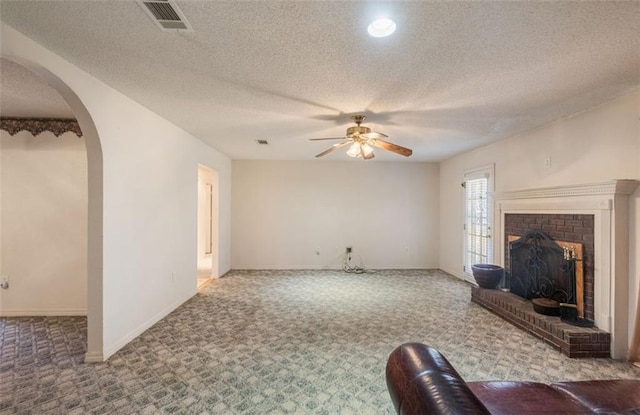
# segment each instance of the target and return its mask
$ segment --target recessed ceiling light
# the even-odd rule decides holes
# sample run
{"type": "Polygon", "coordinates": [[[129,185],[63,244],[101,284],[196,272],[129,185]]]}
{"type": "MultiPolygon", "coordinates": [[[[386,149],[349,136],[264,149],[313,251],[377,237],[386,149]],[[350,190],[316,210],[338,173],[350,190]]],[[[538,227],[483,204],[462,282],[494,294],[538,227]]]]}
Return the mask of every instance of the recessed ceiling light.
{"type": "Polygon", "coordinates": [[[374,37],[385,37],[391,35],[395,31],[396,27],[395,22],[387,18],[382,18],[374,21],[369,25],[367,30],[370,35],[374,37]]]}

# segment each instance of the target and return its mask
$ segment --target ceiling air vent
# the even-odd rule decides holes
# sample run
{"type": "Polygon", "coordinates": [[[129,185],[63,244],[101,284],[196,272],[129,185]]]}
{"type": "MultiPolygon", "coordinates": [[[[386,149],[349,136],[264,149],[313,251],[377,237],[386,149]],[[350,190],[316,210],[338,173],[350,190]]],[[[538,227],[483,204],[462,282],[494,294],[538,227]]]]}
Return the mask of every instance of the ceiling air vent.
{"type": "Polygon", "coordinates": [[[186,19],[184,15],[175,2],[171,0],[139,0],[138,2],[150,18],[164,31],[174,31],[178,30],[183,31],[191,31],[193,30],[190,24],[186,19]]]}
{"type": "Polygon", "coordinates": [[[263,145],[268,145],[268,141],[265,139],[258,139],[256,140],[258,144],[263,145]]]}

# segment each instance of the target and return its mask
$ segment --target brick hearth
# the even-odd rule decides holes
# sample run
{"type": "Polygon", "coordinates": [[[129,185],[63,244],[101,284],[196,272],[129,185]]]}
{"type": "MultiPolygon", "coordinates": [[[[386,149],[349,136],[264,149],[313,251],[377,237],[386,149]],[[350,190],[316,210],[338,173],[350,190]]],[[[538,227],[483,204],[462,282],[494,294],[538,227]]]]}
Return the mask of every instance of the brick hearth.
{"type": "Polygon", "coordinates": [[[534,311],[531,302],[513,294],[497,290],[486,289],[478,287],[472,287],[472,301],[486,308],[519,328],[540,338],[571,358],[582,358],[593,357],[610,358],[611,338],[610,334],[596,328],[588,328],[578,327],[562,322],[559,317],[542,315],[534,311]]]}

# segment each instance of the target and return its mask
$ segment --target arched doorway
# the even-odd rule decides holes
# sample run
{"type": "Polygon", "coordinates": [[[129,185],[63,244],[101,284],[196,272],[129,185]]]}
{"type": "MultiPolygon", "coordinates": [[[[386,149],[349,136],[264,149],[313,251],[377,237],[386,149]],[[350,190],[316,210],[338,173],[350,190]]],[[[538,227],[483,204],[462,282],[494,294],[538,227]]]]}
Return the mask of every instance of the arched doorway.
{"type": "Polygon", "coordinates": [[[0,57],[15,63],[29,70],[45,81],[60,94],[71,110],[81,128],[86,147],[87,163],[87,263],[87,285],[87,350],[85,361],[103,361],[103,311],[102,288],[102,232],[103,214],[102,210],[103,184],[102,153],[100,141],[96,127],[90,114],[77,95],[59,78],[52,72],[38,62],[24,58],[3,49],[0,57]]]}
{"type": "Polygon", "coordinates": [[[0,273],[5,284],[0,286],[0,311],[3,316],[86,316],[87,278],[87,178],[86,149],[81,131],[71,111],[60,95],[40,78],[25,68],[6,59],[0,59],[2,74],[0,169],[3,184],[0,188],[0,240],[1,244],[0,273]]]}

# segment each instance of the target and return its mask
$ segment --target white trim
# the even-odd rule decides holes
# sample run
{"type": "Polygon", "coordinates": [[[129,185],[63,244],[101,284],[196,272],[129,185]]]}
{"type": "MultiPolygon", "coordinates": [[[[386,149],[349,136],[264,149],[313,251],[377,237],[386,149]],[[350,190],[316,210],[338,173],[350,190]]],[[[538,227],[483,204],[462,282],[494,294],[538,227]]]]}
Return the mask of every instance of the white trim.
{"type": "Polygon", "coordinates": [[[467,170],[464,174],[464,179],[467,180],[484,177],[490,178],[490,186],[493,190],[493,178],[495,170],[495,163],[489,164],[477,167],[471,170],[467,170]]]}
{"type": "Polygon", "coordinates": [[[525,199],[578,196],[599,195],[612,195],[616,194],[623,195],[629,195],[633,193],[638,186],[639,182],[635,180],[613,180],[611,181],[591,184],[571,185],[549,187],[503,192],[497,192],[492,195],[497,200],[525,199]]]}
{"type": "Polygon", "coordinates": [[[84,361],[86,363],[100,363],[104,361],[103,354],[98,352],[88,352],[85,354],[84,361]]]}
{"type": "Polygon", "coordinates": [[[628,350],[629,303],[622,300],[628,297],[629,279],[628,269],[629,247],[628,225],[629,227],[628,196],[640,185],[640,181],[630,180],[613,180],[608,182],[591,184],[563,186],[494,193],[496,235],[500,236],[494,239],[494,250],[497,254],[498,264],[504,266],[504,252],[503,245],[505,237],[504,223],[506,214],[515,213],[526,213],[545,214],[562,213],[589,214],[594,216],[594,319],[597,327],[611,334],[611,356],[617,359],[624,358],[628,350]]]}
{"type": "MultiPolygon", "coordinates": [[[[122,338],[117,342],[104,350],[103,353],[103,362],[127,344],[143,333],[191,298],[198,293],[196,288],[183,298],[175,302],[168,306],[148,320],[140,325],[126,336],[122,338]]],[[[91,356],[87,353],[85,356],[85,360],[92,357],[97,356],[97,353],[91,356]]]]}
{"type": "MultiPolygon", "coordinates": [[[[480,166],[468,171],[464,172],[462,185],[469,180],[484,178],[488,178],[487,187],[487,208],[489,237],[493,237],[495,233],[494,224],[494,201],[493,197],[495,186],[495,163],[480,166]]],[[[466,190],[463,185],[462,190],[463,194],[462,198],[463,202],[462,215],[462,258],[463,262],[462,265],[463,269],[462,276],[464,280],[476,286],[476,284],[472,274],[465,269],[467,254],[467,231],[466,227],[467,221],[467,208],[466,190]]],[[[489,262],[495,262],[495,249],[490,254],[489,262]]]]}
{"type": "Polygon", "coordinates": [[[87,316],[87,309],[86,308],[82,309],[28,309],[0,310],[0,317],[31,317],[42,316],[46,317],[63,316],[87,316]]]}

